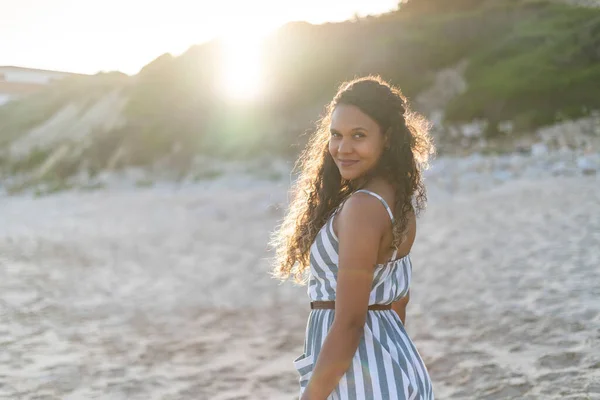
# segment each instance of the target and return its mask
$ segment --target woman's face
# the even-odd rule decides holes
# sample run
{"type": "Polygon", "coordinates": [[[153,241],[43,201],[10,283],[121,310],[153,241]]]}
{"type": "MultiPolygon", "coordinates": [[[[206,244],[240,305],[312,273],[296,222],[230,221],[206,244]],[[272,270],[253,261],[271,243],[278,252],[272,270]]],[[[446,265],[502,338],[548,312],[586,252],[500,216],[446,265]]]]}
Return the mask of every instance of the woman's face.
{"type": "Polygon", "coordinates": [[[335,162],[342,177],[347,180],[354,180],[363,176],[376,166],[385,146],[385,139],[377,122],[363,112],[356,106],[343,104],[338,104],[331,115],[329,151],[335,162]]]}

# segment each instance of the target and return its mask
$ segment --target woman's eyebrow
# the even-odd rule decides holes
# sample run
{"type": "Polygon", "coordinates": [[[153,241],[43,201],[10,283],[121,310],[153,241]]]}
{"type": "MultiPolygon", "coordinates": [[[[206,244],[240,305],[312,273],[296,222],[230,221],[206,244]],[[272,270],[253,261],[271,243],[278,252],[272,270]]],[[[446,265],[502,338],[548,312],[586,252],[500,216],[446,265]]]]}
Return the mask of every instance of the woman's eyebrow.
{"type": "MultiPolygon", "coordinates": [[[[352,129],[351,128],[350,132],[363,131],[367,132],[368,130],[366,128],[360,127],[356,127],[352,129]]],[[[334,128],[330,128],[330,132],[333,133],[339,133],[339,131],[334,128]]]]}

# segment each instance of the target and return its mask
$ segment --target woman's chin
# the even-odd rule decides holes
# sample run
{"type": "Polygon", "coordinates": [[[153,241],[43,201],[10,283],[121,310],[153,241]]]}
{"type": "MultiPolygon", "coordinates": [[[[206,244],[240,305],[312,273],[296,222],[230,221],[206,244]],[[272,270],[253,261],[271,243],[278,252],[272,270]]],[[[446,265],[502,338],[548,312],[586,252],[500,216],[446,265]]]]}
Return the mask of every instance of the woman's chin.
{"type": "Polygon", "coordinates": [[[357,179],[357,174],[345,173],[340,171],[340,173],[341,177],[345,180],[350,181],[357,179]]]}

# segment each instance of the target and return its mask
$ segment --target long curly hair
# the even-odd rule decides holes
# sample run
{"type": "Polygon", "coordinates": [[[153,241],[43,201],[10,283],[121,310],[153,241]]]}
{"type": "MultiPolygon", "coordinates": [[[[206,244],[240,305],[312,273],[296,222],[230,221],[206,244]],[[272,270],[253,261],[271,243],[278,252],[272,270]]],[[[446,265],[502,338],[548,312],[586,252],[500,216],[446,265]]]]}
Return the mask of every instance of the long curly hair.
{"type": "Polygon", "coordinates": [[[300,174],[291,190],[291,202],[283,221],[272,237],[270,243],[276,253],[272,276],[285,281],[292,276],[297,283],[305,283],[305,277],[310,258],[310,248],[319,231],[342,201],[357,189],[352,181],[343,179],[328,149],[330,135],[329,131],[332,113],[339,104],[354,105],[377,122],[382,133],[389,136],[389,147],[384,150],[376,166],[369,176],[381,176],[393,185],[395,192],[395,204],[393,209],[396,216],[393,228],[393,245],[397,246],[404,240],[411,211],[417,215],[426,207],[426,190],[422,180],[422,171],[428,167],[428,160],[434,149],[429,132],[430,126],[422,116],[410,110],[408,102],[399,89],[392,86],[377,76],[369,76],[343,83],[326,109],[326,113],[317,124],[317,128],[295,165],[294,170],[300,174]]]}

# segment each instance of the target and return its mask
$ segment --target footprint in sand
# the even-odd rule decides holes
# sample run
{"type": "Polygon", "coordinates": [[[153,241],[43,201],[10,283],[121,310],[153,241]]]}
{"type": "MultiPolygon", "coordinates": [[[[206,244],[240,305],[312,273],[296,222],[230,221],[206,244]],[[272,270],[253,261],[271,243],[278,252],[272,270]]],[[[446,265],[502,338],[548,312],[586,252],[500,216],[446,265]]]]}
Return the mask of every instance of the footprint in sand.
{"type": "Polygon", "coordinates": [[[490,389],[481,395],[480,399],[490,400],[511,399],[522,398],[523,395],[533,388],[533,385],[528,382],[524,381],[523,382],[505,385],[503,385],[500,387],[490,389]]]}
{"type": "Polygon", "coordinates": [[[537,364],[542,367],[557,370],[572,367],[578,366],[581,362],[584,356],[584,354],[576,352],[564,352],[555,354],[546,355],[542,357],[537,360],[537,364]]]}
{"type": "Polygon", "coordinates": [[[552,372],[544,374],[538,377],[537,380],[539,382],[556,382],[562,379],[569,379],[575,377],[579,375],[579,371],[562,371],[558,372],[552,372]]]}

